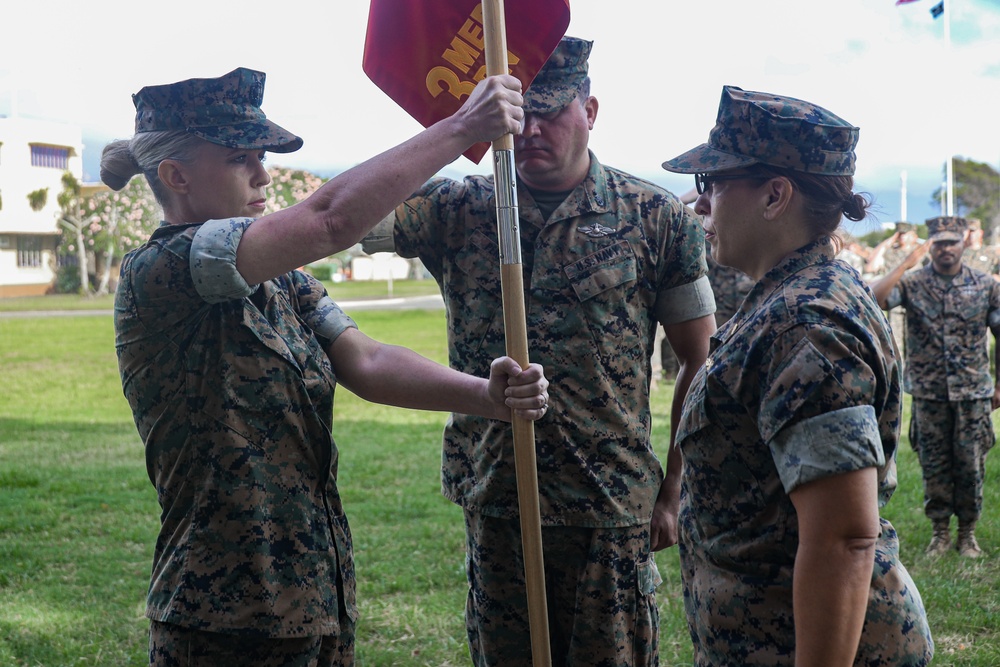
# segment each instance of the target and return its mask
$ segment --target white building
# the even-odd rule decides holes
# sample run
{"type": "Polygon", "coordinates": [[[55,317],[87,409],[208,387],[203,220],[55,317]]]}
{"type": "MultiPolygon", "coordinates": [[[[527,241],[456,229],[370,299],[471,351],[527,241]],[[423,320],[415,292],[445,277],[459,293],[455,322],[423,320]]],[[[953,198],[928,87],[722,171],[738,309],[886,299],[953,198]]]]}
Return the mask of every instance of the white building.
{"type": "Polygon", "coordinates": [[[58,222],[59,209],[57,198],[63,188],[61,178],[66,170],[82,181],[82,132],[79,126],[63,123],[16,117],[0,117],[0,297],[22,296],[44,294],[52,285],[56,276],[56,248],[60,234],[58,222]],[[30,197],[39,203],[42,190],[46,190],[44,206],[37,211],[32,208],[30,197]]]}
{"type": "Polygon", "coordinates": [[[351,279],[363,281],[404,280],[410,278],[411,265],[408,260],[393,253],[381,252],[370,255],[363,255],[355,256],[351,261],[351,279]]]}

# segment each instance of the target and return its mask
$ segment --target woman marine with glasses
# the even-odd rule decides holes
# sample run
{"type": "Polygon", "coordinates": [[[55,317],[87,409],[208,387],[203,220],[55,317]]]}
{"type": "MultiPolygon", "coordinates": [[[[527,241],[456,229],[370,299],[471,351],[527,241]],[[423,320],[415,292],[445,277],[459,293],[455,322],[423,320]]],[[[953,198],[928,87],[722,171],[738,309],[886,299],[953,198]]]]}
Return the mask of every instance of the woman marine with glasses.
{"type": "Polygon", "coordinates": [[[736,315],[712,336],[709,358],[689,389],[676,439],[684,461],[680,515],[680,550],[685,605],[697,665],[919,666],[931,661],[933,645],[920,595],[899,558],[897,533],[878,513],[896,487],[895,462],[901,415],[900,371],[886,319],[858,272],[835,257],[841,243],[836,233],[842,219],[863,220],[870,202],[852,189],[858,129],[822,108],[801,100],[726,86],[709,141],[663,164],[668,171],[695,174],[698,196],[693,208],[703,217],[714,260],[744,272],[757,281],[736,315]]]}

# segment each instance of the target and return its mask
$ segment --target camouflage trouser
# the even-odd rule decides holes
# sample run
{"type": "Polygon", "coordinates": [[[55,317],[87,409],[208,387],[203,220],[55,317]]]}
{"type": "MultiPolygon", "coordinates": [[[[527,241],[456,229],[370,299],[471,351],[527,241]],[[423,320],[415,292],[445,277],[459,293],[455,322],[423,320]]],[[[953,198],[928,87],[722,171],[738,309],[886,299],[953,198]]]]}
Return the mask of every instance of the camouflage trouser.
{"type": "MultiPolygon", "coordinates": [[[[658,664],[658,612],[654,590],[661,580],[649,547],[648,526],[609,528],[559,526],[542,528],[546,598],[552,665],[583,667],[644,667],[658,664]]],[[[467,571],[470,587],[465,611],[472,663],[478,667],[495,666],[514,667],[531,666],[531,649],[519,522],[466,512],[467,548],[467,571]]]]}
{"type": "Polygon", "coordinates": [[[991,399],[960,401],[937,401],[914,398],[911,406],[910,439],[918,455],[922,469],[925,501],[924,508],[926,516],[933,521],[947,519],[954,515],[963,523],[975,522],[979,517],[982,509],[984,467],[985,457],[995,440],[991,418],[991,399]]]}
{"type": "Polygon", "coordinates": [[[296,638],[273,638],[208,632],[186,628],[177,625],[152,621],[150,625],[149,654],[151,667],[293,667],[348,667],[354,665],[354,627],[338,636],[319,636],[296,638]]]}

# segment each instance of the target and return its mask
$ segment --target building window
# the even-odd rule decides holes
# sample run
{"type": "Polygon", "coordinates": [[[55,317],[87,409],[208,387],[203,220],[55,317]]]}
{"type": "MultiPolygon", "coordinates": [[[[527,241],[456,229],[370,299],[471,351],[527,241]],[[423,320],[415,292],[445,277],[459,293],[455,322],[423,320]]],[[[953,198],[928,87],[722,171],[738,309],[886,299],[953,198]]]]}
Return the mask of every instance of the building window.
{"type": "Polygon", "coordinates": [[[70,155],[70,149],[66,147],[36,144],[31,144],[31,165],[37,167],[56,168],[65,171],[68,167],[68,159],[70,155]]]}
{"type": "Polygon", "coordinates": [[[42,268],[42,237],[38,236],[18,236],[17,253],[17,265],[21,268],[42,268]]]}

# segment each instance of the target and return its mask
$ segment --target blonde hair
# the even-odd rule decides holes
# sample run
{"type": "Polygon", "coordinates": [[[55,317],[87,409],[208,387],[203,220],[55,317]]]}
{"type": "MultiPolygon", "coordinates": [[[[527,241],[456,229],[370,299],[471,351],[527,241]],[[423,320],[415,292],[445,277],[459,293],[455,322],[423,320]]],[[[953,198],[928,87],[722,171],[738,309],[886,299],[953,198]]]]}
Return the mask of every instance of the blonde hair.
{"type": "Polygon", "coordinates": [[[158,167],[163,160],[172,159],[181,162],[189,162],[194,159],[196,150],[206,141],[183,130],[171,130],[139,133],[129,140],[117,140],[106,145],[102,152],[100,167],[100,175],[103,182],[116,191],[123,189],[134,176],[140,174],[144,175],[158,203],[162,206],[166,204],[167,191],[158,177],[158,167]]]}

